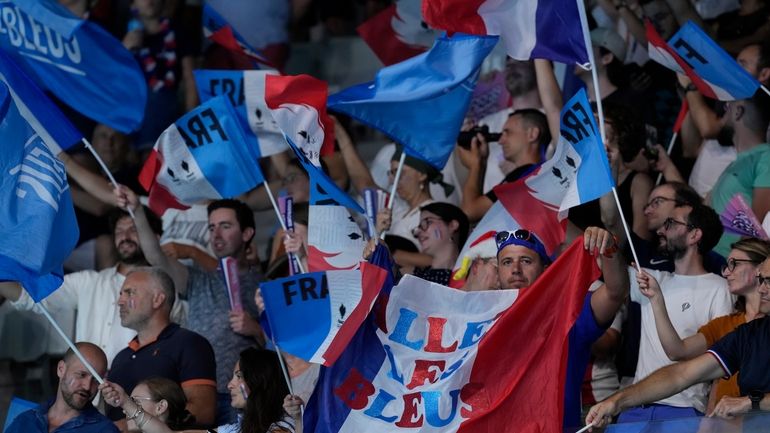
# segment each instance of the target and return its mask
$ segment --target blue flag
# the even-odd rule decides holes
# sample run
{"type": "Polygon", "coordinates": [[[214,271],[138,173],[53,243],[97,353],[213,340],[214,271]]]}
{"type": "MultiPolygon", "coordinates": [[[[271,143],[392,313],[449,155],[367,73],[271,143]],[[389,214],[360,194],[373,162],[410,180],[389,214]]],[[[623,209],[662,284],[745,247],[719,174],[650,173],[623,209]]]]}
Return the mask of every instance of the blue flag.
{"type": "Polygon", "coordinates": [[[44,141],[54,154],[59,154],[61,150],[65,150],[81,141],[82,135],[50,100],[37,86],[10,58],[7,54],[0,50],[0,81],[4,82],[8,87],[15,104],[22,115],[44,141]],[[45,126],[52,126],[49,131],[45,126]]]}
{"type": "Polygon", "coordinates": [[[265,100],[265,89],[266,75],[278,75],[277,71],[267,70],[241,71],[230,70],[195,70],[194,75],[200,101],[205,102],[214,97],[222,95],[228,98],[236,112],[246,139],[253,148],[258,150],[260,158],[285,151],[287,147],[283,134],[277,124],[265,100]]]}
{"type": "Polygon", "coordinates": [[[84,21],[72,32],[71,38],[67,38],[54,29],[62,26],[62,16],[55,14],[38,14],[35,19],[11,2],[0,2],[0,48],[10,55],[42,87],[50,91],[69,106],[90,118],[125,133],[129,133],[141,126],[147,99],[147,84],[137,62],[121,43],[95,23],[84,21]]]}
{"type": "Polygon", "coordinates": [[[51,151],[22,116],[14,103],[7,86],[0,83],[0,134],[4,148],[0,155],[0,171],[5,174],[0,179],[0,199],[4,205],[0,209],[0,237],[4,240],[0,244],[0,281],[19,281],[37,303],[58,288],[63,280],[62,264],[75,247],[79,234],[64,166],[51,151]]]}
{"type": "Polygon", "coordinates": [[[55,0],[12,0],[13,3],[20,9],[38,22],[47,24],[51,29],[60,34],[66,39],[70,39],[75,31],[85,22],[74,15],[65,7],[60,4],[55,0]]]}
{"type": "Polygon", "coordinates": [[[759,87],[760,83],[742,67],[725,51],[696,25],[689,20],[667,43],[704,83],[699,83],[710,89],[711,93],[705,95],[720,100],[737,100],[751,98],[759,87]]]}
{"type": "Polygon", "coordinates": [[[347,114],[383,132],[405,147],[407,154],[427,162],[439,170],[443,169],[454,147],[464,117],[467,111],[481,64],[494,47],[498,40],[498,36],[473,36],[457,34],[452,37],[440,37],[430,51],[394,65],[382,69],[377,75],[374,82],[357,85],[330,96],[327,104],[330,109],[347,114]]]}
{"type": "Polygon", "coordinates": [[[217,11],[208,4],[204,2],[202,18],[203,24],[203,32],[205,37],[230,50],[249,57],[253,60],[254,67],[258,69],[262,67],[272,67],[271,62],[249,44],[217,11]]]}
{"type": "Polygon", "coordinates": [[[600,197],[610,191],[615,186],[604,147],[601,140],[598,128],[584,89],[580,89],[578,93],[565,103],[560,114],[560,139],[553,157],[547,161],[531,176],[524,180],[532,197],[541,201],[544,205],[564,211],[578,205],[600,197]]]}
{"type": "Polygon", "coordinates": [[[289,138],[285,136],[290,147],[294,152],[301,164],[308,174],[310,182],[310,205],[333,205],[344,206],[360,213],[364,213],[363,208],[351,198],[348,194],[344,192],[324,173],[320,167],[315,166],[299,148],[289,138]]]}

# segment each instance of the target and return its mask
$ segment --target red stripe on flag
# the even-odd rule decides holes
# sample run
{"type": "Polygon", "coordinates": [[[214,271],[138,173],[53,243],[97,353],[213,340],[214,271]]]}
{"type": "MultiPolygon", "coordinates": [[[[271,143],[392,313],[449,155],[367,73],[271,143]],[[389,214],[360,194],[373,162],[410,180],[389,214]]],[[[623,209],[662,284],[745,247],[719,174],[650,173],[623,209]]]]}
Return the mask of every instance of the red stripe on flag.
{"type": "Polygon", "coordinates": [[[689,110],[689,106],[686,98],[683,98],[679,113],[677,119],[673,128],[673,133],[679,133],[685,118],[689,110]]]}
{"type": "MultiPolygon", "coordinates": [[[[553,255],[564,241],[566,228],[566,221],[559,221],[558,210],[550,207],[533,196],[525,182],[526,178],[510,183],[505,183],[494,188],[494,192],[505,208],[514,219],[521,224],[521,228],[533,231],[543,243],[549,255],[553,255]]],[[[507,230],[504,226],[496,230],[507,230]]],[[[537,174],[539,170],[529,175],[531,176],[537,174]]]]}
{"type": "Polygon", "coordinates": [[[175,196],[162,185],[156,182],[156,178],[163,164],[162,154],[153,149],[147,159],[139,175],[138,179],[143,188],[147,191],[149,195],[148,204],[150,209],[158,215],[162,216],[168,208],[172,208],[184,210],[189,209],[189,207],[179,202],[175,196]]]}
{"type": "Polygon", "coordinates": [[[366,262],[362,262],[361,267],[361,278],[362,296],[360,301],[340,328],[337,334],[324,354],[324,365],[329,366],[334,363],[347,346],[350,341],[356,333],[368,315],[385,281],[388,271],[378,266],[366,262]]]}
{"type": "Polygon", "coordinates": [[[360,25],[357,29],[358,33],[384,65],[387,66],[397,63],[425,52],[426,48],[417,47],[403,43],[399,40],[394,31],[391,22],[396,15],[396,5],[394,4],[384,10],[360,25]]]}
{"type": "Polygon", "coordinates": [[[487,31],[484,22],[478,12],[479,7],[486,1],[482,0],[423,0],[422,7],[422,14],[426,22],[432,28],[445,30],[450,33],[459,32],[478,35],[486,35],[487,31]]]}
{"type": "Polygon", "coordinates": [[[554,265],[550,266],[530,287],[522,290],[511,308],[507,309],[480,343],[468,384],[461,391],[461,399],[471,409],[461,408],[462,416],[470,418],[460,426],[459,433],[505,431],[530,432],[562,432],[564,391],[567,363],[567,336],[581,309],[589,286],[600,274],[594,257],[583,249],[583,238],[579,237],[565,252],[554,265]]]}

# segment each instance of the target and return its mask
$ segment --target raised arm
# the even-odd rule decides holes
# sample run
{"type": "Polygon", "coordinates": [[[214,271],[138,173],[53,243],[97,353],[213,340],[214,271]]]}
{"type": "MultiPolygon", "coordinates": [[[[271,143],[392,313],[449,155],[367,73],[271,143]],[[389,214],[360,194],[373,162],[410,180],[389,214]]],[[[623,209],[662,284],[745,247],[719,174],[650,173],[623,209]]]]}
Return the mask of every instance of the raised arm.
{"type": "Polygon", "coordinates": [[[593,423],[594,427],[603,427],[610,423],[612,418],[624,409],[659,400],[675,394],[696,383],[709,381],[720,377],[725,374],[719,363],[713,355],[707,353],[691,360],[670,365],[658,370],[640,382],[614,394],[591,408],[586,418],[586,424],[593,423]]]}
{"type": "Polygon", "coordinates": [[[563,104],[562,94],[554,73],[552,64],[549,60],[541,59],[535,59],[534,61],[538,91],[539,96],[547,118],[549,129],[552,139],[551,145],[555,147],[558,142],[560,135],[560,115],[563,104]]]}
{"type": "Polygon", "coordinates": [[[362,193],[364,189],[377,187],[369,169],[360,156],[351,138],[343,126],[342,126],[337,118],[332,116],[334,121],[335,129],[335,136],[346,167],[347,168],[349,177],[356,191],[362,193]]]}
{"type": "Polygon", "coordinates": [[[110,205],[116,205],[115,198],[112,185],[103,177],[89,170],[74,159],[65,152],[61,152],[57,157],[65,164],[65,168],[69,176],[73,179],[89,194],[103,202],[110,205]]]}
{"type": "Polygon", "coordinates": [[[145,214],[144,207],[140,205],[138,198],[130,189],[122,185],[114,190],[116,203],[119,207],[132,210],[135,216],[134,221],[139,238],[141,248],[146,260],[150,265],[158,267],[167,272],[172,278],[175,284],[177,292],[182,295],[186,294],[188,273],[187,268],[176,260],[170,258],[164,254],[160,245],[158,236],[152,230],[145,214]]]}
{"type": "Polygon", "coordinates": [[[584,247],[594,254],[598,254],[601,258],[601,267],[604,278],[604,282],[593,294],[591,298],[591,306],[595,319],[599,325],[605,325],[611,323],[620,307],[627,297],[629,289],[629,280],[625,262],[620,251],[622,246],[617,239],[607,230],[596,227],[588,227],[584,234],[584,247]]]}
{"type": "Polygon", "coordinates": [[[461,205],[461,209],[465,212],[471,222],[479,221],[493,204],[491,200],[483,194],[483,182],[486,170],[486,165],[488,153],[488,146],[485,139],[481,134],[477,134],[477,136],[472,138],[469,150],[457,145],[456,151],[462,165],[468,169],[468,175],[463,187],[463,193],[461,205]]]}
{"type": "Polygon", "coordinates": [[[691,358],[704,353],[707,349],[707,342],[705,337],[702,333],[697,333],[685,339],[681,339],[674,327],[667,312],[664,296],[656,279],[648,273],[643,270],[639,273],[637,273],[636,278],[641,293],[649,299],[652,307],[657,332],[665,352],[672,361],[677,361],[691,358]]]}

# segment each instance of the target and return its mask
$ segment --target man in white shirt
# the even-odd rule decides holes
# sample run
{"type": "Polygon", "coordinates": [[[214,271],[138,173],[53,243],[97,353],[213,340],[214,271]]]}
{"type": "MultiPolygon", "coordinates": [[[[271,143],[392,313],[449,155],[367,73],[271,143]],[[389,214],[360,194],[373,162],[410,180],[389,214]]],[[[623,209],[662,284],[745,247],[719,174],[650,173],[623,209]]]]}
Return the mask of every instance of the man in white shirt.
{"type": "MultiPolygon", "coordinates": [[[[700,327],[714,318],[728,314],[732,311],[732,301],[724,279],[705,270],[703,258],[716,244],[722,234],[722,226],[715,211],[707,206],[697,204],[693,206],[686,205],[674,207],[669,216],[657,231],[661,248],[665,249],[674,261],[674,273],[646,269],[660,284],[670,319],[680,337],[685,338],[695,334],[700,327]]],[[[696,384],[676,394],[651,404],[628,409],[620,414],[619,422],[634,422],[704,415],[708,396],[708,386],[703,384],[696,384]]],[[[666,354],[658,337],[651,303],[640,291],[634,275],[636,271],[629,267],[631,285],[630,290],[631,300],[640,303],[642,315],[640,348],[634,383],[639,382],[655,371],[673,363],[666,354]]]]}
{"type": "MultiPolygon", "coordinates": [[[[49,311],[64,310],[78,310],[75,329],[75,340],[89,342],[99,346],[105,353],[109,363],[137,333],[132,330],[121,326],[117,305],[120,289],[128,272],[137,267],[148,266],[139,244],[138,235],[132,218],[124,210],[116,209],[110,215],[110,225],[112,229],[114,243],[119,259],[115,266],[100,271],[86,270],[65,275],[63,285],[41,302],[49,311]]],[[[25,290],[18,283],[12,282],[0,283],[0,296],[9,300],[14,308],[22,310],[36,310],[35,303],[25,290]]],[[[146,213],[152,217],[151,227],[159,237],[161,231],[161,222],[150,212],[146,213]]]]}

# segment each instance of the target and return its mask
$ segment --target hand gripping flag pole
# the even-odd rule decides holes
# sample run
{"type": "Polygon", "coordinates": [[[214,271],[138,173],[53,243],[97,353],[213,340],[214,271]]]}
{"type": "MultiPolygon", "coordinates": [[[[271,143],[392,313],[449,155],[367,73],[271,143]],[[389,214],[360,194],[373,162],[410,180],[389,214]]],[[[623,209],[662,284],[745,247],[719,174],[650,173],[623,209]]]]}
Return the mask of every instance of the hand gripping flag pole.
{"type": "MultiPolygon", "coordinates": [[[[107,176],[114,188],[118,188],[119,185],[107,166],[103,160],[90,143],[86,138],[82,138],[81,141],[94,157],[98,163],[100,167],[107,176]]],[[[133,210],[129,207],[125,208],[131,217],[131,218],[135,220],[135,216],[133,210]]]]}
{"type": "MultiPolygon", "coordinates": [[[[263,184],[266,190],[266,192],[280,224],[284,232],[288,233],[288,230],[284,221],[282,215],[273,195],[267,180],[264,180],[263,184]]],[[[306,272],[300,260],[295,261],[296,262],[301,274],[306,272]]]]}
{"type": "MultiPolygon", "coordinates": [[[[594,86],[594,91],[599,120],[599,130],[602,141],[602,143],[606,143],[605,124],[601,96],[599,92],[599,83],[595,65],[596,65],[592,47],[585,8],[583,0],[576,0],[578,8],[585,45],[591,67],[592,79],[594,86]]],[[[634,247],[626,219],[622,211],[617,191],[614,185],[612,189],[613,196],[617,207],[633,258],[635,264],[638,272],[641,272],[641,268],[637,254],[634,247]]]]}

